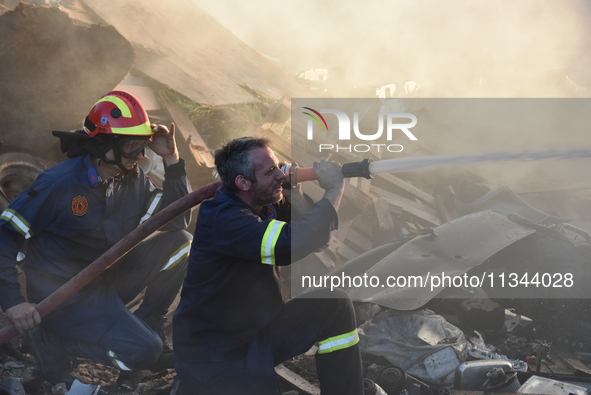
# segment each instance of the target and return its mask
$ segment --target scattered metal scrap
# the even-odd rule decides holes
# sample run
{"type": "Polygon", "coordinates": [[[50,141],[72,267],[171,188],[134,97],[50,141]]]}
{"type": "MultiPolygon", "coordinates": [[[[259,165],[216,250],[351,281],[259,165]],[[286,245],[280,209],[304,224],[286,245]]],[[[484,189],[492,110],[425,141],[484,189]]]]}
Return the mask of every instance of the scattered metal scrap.
{"type": "Polygon", "coordinates": [[[305,394],[312,395],[320,395],[320,391],[319,388],[310,383],[299,375],[290,370],[284,366],[280,364],[274,368],[276,372],[280,378],[301,391],[305,394]]]}

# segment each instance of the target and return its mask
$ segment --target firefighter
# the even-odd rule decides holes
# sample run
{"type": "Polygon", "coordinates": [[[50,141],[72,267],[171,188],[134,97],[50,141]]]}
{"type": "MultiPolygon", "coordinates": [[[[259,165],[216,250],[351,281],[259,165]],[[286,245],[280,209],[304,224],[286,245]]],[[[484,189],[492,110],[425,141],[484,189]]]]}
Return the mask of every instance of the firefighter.
{"type": "Polygon", "coordinates": [[[35,305],[60,287],[157,211],[190,192],[183,160],[179,158],[174,138],[174,123],[169,129],[162,125],[151,124],[143,105],[133,95],[119,91],[111,91],[97,101],[86,118],[83,130],[72,132],[54,131],[69,159],[43,172],[31,186],[18,196],[0,216],[0,305],[20,333],[27,332],[29,345],[46,379],[54,383],[65,382],[69,387],[77,376],[71,371],[71,357],[83,357],[126,371],[137,369],[161,370],[172,366],[172,351],[163,352],[162,332],[166,314],[182,284],[192,237],[185,230],[190,221],[190,211],[160,229],[165,231],[137,246],[104,273],[41,320],[35,305]],[[156,187],[137,164],[144,154],[146,147],[150,147],[165,163],[165,178],[162,189],[156,187]],[[18,251],[26,240],[25,269],[27,284],[27,302],[20,292],[15,265],[18,251]],[[142,303],[133,315],[125,306],[147,287],[142,303]]]}
{"type": "Polygon", "coordinates": [[[337,211],[344,189],[343,177],[338,165],[331,161],[315,162],[314,168],[319,184],[325,191],[324,198],[314,204],[305,198],[300,188],[282,189],[285,177],[267,139],[247,137],[231,141],[215,153],[215,161],[222,183],[214,198],[201,204],[180,303],[175,313],[173,323],[175,366],[181,385],[176,393],[216,395],[228,394],[259,395],[282,394],[273,366],[307,351],[316,343],[319,347],[315,358],[322,394],[359,395],[363,393],[360,355],[353,306],[345,293],[320,290],[286,302],[282,299],[276,266],[287,265],[326,245],[331,231],[337,227],[337,211]],[[290,222],[290,207],[302,215],[290,222]]]}

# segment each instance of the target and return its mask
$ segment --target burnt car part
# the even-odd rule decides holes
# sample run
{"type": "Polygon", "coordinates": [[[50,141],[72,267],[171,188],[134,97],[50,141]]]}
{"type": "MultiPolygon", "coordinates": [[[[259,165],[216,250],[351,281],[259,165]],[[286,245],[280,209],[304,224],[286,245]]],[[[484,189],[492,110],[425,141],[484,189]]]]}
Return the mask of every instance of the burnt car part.
{"type": "MultiPolygon", "coordinates": [[[[410,240],[376,263],[371,265],[365,260],[353,260],[328,274],[336,276],[353,276],[365,274],[379,277],[385,285],[388,276],[405,277],[415,276],[416,281],[428,282],[430,274],[443,273],[449,276],[460,276],[477,266],[512,244],[532,234],[535,230],[515,223],[503,215],[492,211],[483,211],[464,216],[443,224],[427,234],[418,236],[410,240]]],[[[414,310],[420,308],[443,291],[443,287],[435,288],[411,286],[399,286],[395,287],[352,287],[346,291],[354,301],[374,303],[397,310],[414,310]]]]}
{"type": "MultiPolygon", "coordinates": [[[[462,363],[456,370],[454,378],[454,388],[460,390],[471,390],[473,391],[482,390],[485,383],[488,379],[487,374],[493,369],[500,369],[507,373],[514,372],[513,369],[512,363],[506,360],[494,359],[490,359],[486,360],[482,360],[470,361],[462,363]]],[[[516,388],[520,388],[518,384],[516,388]]]]}

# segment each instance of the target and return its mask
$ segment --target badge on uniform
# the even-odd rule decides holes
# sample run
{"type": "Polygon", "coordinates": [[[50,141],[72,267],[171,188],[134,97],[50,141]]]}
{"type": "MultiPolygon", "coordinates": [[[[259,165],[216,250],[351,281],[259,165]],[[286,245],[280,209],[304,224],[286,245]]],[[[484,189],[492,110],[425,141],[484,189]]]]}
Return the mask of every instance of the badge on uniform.
{"type": "Polygon", "coordinates": [[[90,184],[94,186],[95,185],[99,183],[99,177],[95,169],[93,168],[89,168],[91,169],[88,169],[87,173],[89,180],[90,184]]]}
{"type": "Polygon", "coordinates": [[[88,207],[88,203],[87,199],[83,196],[79,195],[79,196],[74,197],[72,201],[72,211],[75,216],[84,216],[87,212],[88,207]]]}
{"type": "Polygon", "coordinates": [[[277,217],[277,212],[274,206],[272,205],[268,205],[266,206],[267,210],[267,219],[269,220],[276,219],[277,217]]]}

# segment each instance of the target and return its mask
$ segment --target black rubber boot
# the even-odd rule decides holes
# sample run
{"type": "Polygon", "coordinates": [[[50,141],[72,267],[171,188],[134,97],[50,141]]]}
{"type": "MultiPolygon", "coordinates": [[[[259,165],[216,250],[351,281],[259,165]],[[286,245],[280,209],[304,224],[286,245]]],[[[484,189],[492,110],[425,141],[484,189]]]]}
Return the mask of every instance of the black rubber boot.
{"type": "Polygon", "coordinates": [[[174,369],[174,363],[173,352],[170,350],[163,350],[160,356],[156,362],[148,368],[151,372],[156,373],[166,369],[174,369]]]}
{"type": "Polygon", "coordinates": [[[170,332],[170,326],[167,320],[167,317],[151,311],[143,321],[161,338],[163,345],[163,350],[158,359],[149,369],[152,373],[157,373],[165,369],[174,369],[174,363],[172,347],[172,338],[170,332]]]}
{"type": "Polygon", "coordinates": [[[67,355],[59,339],[40,328],[35,328],[27,334],[28,347],[35,358],[43,376],[49,381],[54,384],[65,383],[68,389],[77,378],[80,382],[82,377],[72,370],[71,362],[67,355]]]}
{"type": "Polygon", "coordinates": [[[164,351],[172,351],[172,344],[171,329],[166,316],[161,315],[154,312],[150,312],[147,317],[142,320],[159,336],[162,341],[164,351]]]}

